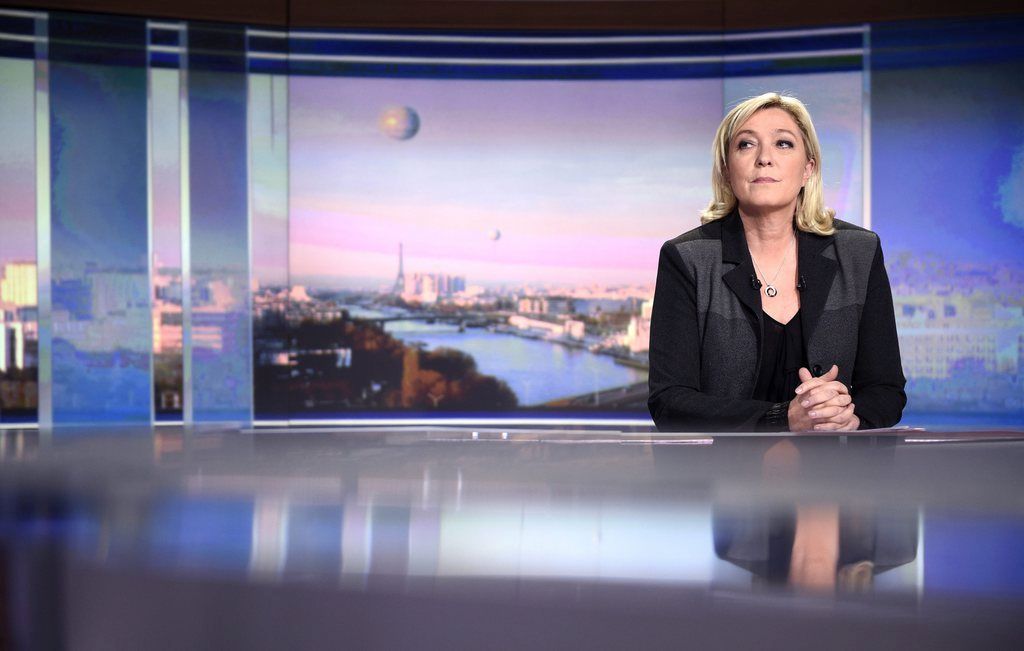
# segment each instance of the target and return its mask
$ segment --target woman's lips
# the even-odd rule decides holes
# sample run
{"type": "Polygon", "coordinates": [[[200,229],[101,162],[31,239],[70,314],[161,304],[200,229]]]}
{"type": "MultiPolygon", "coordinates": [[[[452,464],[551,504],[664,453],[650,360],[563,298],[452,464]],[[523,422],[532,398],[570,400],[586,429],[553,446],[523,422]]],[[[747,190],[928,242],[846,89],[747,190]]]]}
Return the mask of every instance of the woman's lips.
{"type": "Polygon", "coordinates": [[[754,183],[773,183],[778,182],[778,180],[770,177],[759,177],[753,180],[754,183]]]}

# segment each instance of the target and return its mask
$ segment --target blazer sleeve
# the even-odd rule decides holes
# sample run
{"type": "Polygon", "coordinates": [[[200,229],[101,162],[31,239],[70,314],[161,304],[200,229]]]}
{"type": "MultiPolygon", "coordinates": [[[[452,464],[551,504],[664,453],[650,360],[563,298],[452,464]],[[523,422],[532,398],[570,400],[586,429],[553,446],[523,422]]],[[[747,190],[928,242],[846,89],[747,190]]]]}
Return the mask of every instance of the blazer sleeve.
{"type": "Polygon", "coordinates": [[[671,241],[662,246],[660,255],[651,321],[649,391],[648,408],[659,431],[754,431],[763,428],[759,422],[774,405],[770,402],[710,395],[701,391],[701,340],[698,319],[695,278],[685,264],[675,243],[671,241]]]}
{"type": "Polygon", "coordinates": [[[855,405],[854,412],[860,420],[860,429],[892,427],[900,421],[907,399],[904,389],[906,382],[902,368],[891,289],[884,263],[880,241],[872,263],[865,302],[858,331],[857,353],[853,369],[851,395],[855,405]]]}

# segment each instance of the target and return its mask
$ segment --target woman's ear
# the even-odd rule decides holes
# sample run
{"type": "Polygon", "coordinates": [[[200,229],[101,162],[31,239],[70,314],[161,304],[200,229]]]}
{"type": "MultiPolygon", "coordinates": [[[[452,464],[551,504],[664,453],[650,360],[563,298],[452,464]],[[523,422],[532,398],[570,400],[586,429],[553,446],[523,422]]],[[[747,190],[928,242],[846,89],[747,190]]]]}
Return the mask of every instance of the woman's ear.
{"type": "Polygon", "coordinates": [[[813,172],[815,165],[815,159],[809,159],[805,165],[803,176],[803,185],[805,185],[810,178],[813,172]]]}

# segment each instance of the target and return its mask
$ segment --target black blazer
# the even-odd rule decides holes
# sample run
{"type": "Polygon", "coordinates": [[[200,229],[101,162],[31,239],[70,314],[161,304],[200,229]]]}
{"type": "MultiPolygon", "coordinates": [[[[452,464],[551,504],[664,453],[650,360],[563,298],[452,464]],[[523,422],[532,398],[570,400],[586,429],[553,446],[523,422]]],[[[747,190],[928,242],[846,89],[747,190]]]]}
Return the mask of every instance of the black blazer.
{"type": "MultiPolygon", "coordinates": [[[[727,217],[705,224],[665,243],[661,249],[651,324],[649,390],[649,409],[659,431],[752,431],[764,428],[763,419],[773,403],[751,399],[759,372],[763,329],[761,295],[751,279],[756,278],[739,213],[735,211],[727,217]]],[[[838,380],[849,386],[861,428],[891,427],[899,422],[906,399],[891,293],[878,236],[870,231],[836,219],[834,235],[820,236],[798,231],[798,270],[806,285],[801,293],[800,318],[808,364],[813,374],[825,373],[834,363],[840,368],[838,380]]]]}

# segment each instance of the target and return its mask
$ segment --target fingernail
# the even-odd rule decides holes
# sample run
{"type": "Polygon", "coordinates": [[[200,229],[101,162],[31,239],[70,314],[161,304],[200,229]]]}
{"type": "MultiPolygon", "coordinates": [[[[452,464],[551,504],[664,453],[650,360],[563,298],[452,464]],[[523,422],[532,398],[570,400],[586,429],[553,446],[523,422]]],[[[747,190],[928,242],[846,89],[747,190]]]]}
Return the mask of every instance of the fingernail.
{"type": "Polygon", "coordinates": [[[796,394],[800,394],[804,391],[803,390],[802,388],[798,388],[795,390],[796,394]]]}
{"type": "Polygon", "coordinates": [[[809,406],[809,400],[807,401],[803,401],[801,404],[801,406],[806,408],[807,407],[809,406]]]}
{"type": "Polygon", "coordinates": [[[815,417],[819,414],[816,413],[818,412],[812,411],[810,412],[809,413],[810,417],[815,417]]]}
{"type": "Polygon", "coordinates": [[[822,428],[822,426],[820,425],[815,425],[814,428],[814,430],[821,430],[822,428]]]}

